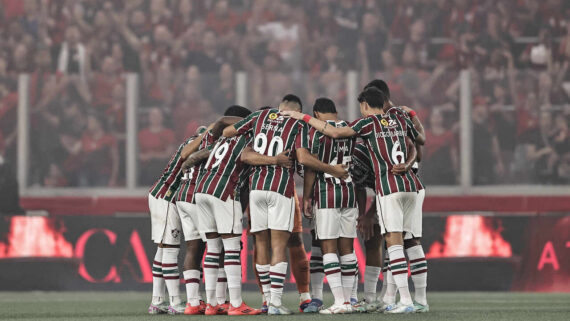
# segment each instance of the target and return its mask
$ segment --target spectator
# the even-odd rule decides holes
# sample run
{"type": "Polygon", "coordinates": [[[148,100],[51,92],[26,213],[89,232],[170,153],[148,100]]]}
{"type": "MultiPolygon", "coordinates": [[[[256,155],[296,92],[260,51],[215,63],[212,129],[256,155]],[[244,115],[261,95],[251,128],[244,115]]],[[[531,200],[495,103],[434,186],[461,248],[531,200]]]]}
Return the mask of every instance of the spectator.
{"type": "Polygon", "coordinates": [[[472,133],[473,137],[473,183],[476,185],[488,185],[497,182],[504,172],[504,166],[501,156],[499,142],[495,133],[489,128],[489,120],[488,107],[481,103],[474,105],[472,116],[473,122],[473,129],[472,133]]]}
{"type": "Polygon", "coordinates": [[[452,130],[446,129],[443,114],[440,110],[433,110],[429,119],[429,125],[426,131],[426,140],[430,142],[425,147],[422,162],[422,179],[429,185],[453,185],[457,183],[458,172],[459,164],[457,144],[455,134],[452,130]]]}
{"type": "Polygon", "coordinates": [[[161,110],[157,108],[151,108],[148,114],[148,127],[143,129],[138,134],[140,170],[139,183],[145,185],[151,185],[156,178],[156,173],[161,171],[173,152],[175,139],[174,132],[169,129],[163,127],[163,116],[161,110]]]}
{"type": "Polygon", "coordinates": [[[102,122],[96,115],[89,115],[87,118],[87,126],[81,138],[81,158],[82,162],[79,172],[79,186],[108,186],[113,187],[117,185],[118,179],[119,156],[116,138],[106,132],[102,122]]]}
{"type": "Polygon", "coordinates": [[[84,81],[89,71],[89,55],[85,46],[80,42],[81,36],[79,29],[77,26],[72,25],[67,28],[65,34],[65,40],[60,47],[54,47],[57,59],[57,71],[64,74],[79,74],[84,81]]]}

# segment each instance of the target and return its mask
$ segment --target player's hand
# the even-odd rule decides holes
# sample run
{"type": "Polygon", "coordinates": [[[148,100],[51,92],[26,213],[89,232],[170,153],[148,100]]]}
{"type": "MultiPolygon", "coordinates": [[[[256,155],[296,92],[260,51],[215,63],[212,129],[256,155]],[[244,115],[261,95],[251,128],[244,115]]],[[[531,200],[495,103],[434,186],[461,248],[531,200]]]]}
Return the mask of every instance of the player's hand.
{"type": "Polygon", "coordinates": [[[289,156],[290,150],[285,150],[276,156],[276,165],[290,169],[293,165],[293,162],[289,156]]]}
{"type": "Polygon", "coordinates": [[[408,172],[411,166],[412,165],[402,164],[396,164],[398,165],[394,165],[391,171],[393,175],[403,175],[408,172]]]}
{"type": "Polygon", "coordinates": [[[363,215],[358,217],[357,222],[357,229],[358,231],[361,235],[364,241],[366,241],[370,239],[374,234],[374,224],[375,224],[373,216],[365,215],[363,215]]]}
{"type": "Polygon", "coordinates": [[[305,217],[306,218],[310,220],[313,219],[313,203],[311,199],[303,199],[303,214],[305,217]]]}
{"type": "Polygon", "coordinates": [[[333,169],[333,172],[331,173],[330,174],[335,177],[341,179],[345,180],[346,179],[349,177],[348,168],[349,166],[346,164],[339,164],[335,165],[332,165],[333,169]]]}
{"type": "Polygon", "coordinates": [[[287,116],[298,120],[302,120],[302,119],[304,115],[303,113],[296,111],[282,111],[281,113],[285,116],[287,116]]]}

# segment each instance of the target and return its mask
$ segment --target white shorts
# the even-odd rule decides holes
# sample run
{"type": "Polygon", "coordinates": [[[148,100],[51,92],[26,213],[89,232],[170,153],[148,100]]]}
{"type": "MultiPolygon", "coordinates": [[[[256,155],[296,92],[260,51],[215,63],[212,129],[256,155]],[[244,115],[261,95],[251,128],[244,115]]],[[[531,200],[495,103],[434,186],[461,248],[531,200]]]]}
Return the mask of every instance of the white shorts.
{"type": "Polygon", "coordinates": [[[421,189],[423,190],[418,191],[416,195],[416,200],[415,209],[412,216],[411,221],[411,231],[405,233],[404,239],[420,238],[422,235],[422,209],[425,196],[425,189],[421,189]]]}
{"type": "Polygon", "coordinates": [[[199,233],[199,228],[198,212],[196,204],[194,204],[187,202],[180,201],[176,203],[178,213],[180,218],[185,241],[190,241],[200,239],[206,241],[205,235],[199,233]]]}
{"type": "Polygon", "coordinates": [[[416,196],[417,192],[398,192],[383,196],[377,195],[377,201],[380,205],[377,210],[379,222],[381,229],[381,233],[384,234],[388,232],[411,232],[412,221],[413,213],[415,210],[416,196]]]}
{"type": "Polygon", "coordinates": [[[322,209],[317,209],[315,217],[315,228],[317,239],[327,240],[330,239],[338,239],[339,237],[348,238],[357,238],[356,227],[356,222],[358,215],[358,208],[324,208],[322,209]]]}
{"type": "Polygon", "coordinates": [[[249,204],[250,208],[251,226],[250,231],[253,233],[269,229],[272,230],[292,231],[294,226],[295,202],[293,198],[288,198],[276,192],[260,190],[254,190],[250,192],[250,200],[249,204]]]}
{"type": "Polygon", "coordinates": [[[176,205],[163,199],[158,199],[149,194],[149,208],[151,215],[151,238],[156,244],[161,243],[169,245],[179,245],[181,240],[181,222],[177,210],[176,205]]]}
{"type": "Polygon", "coordinates": [[[220,234],[242,234],[242,221],[243,213],[240,202],[230,198],[226,201],[223,201],[216,197],[208,194],[198,193],[195,195],[199,224],[199,231],[203,234],[216,232],[220,234]]]}

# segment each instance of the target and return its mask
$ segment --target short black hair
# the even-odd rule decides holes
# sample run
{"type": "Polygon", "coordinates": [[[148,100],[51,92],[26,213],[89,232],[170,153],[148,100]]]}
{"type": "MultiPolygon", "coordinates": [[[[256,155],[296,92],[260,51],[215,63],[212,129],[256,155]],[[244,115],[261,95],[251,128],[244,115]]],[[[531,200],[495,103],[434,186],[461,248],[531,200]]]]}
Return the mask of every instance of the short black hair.
{"type": "Polygon", "coordinates": [[[274,107],[270,106],[262,106],[264,107],[260,107],[259,110],[261,110],[274,109],[274,107]]]}
{"type": "Polygon", "coordinates": [[[375,88],[383,92],[387,98],[388,99],[390,99],[390,92],[389,88],[387,84],[384,80],[379,79],[375,79],[371,81],[364,87],[364,91],[365,90],[369,88],[375,88]]]}
{"type": "Polygon", "coordinates": [[[330,99],[329,98],[321,97],[322,98],[317,98],[313,106],[313,112],[328,113],[337,113],[336,107],[334,102],[330,99]]]}
{"type": "Polygon", "coordinates": [[[252,113],[249,109],[239,105],[233,105],[229,107],[228,107],[224,113],[224,116],[233,116],[245,118],[247,116],[252,113]]]}
{"type": "Polygon", "coordinates": [[[384,104],[387,100],[385,93],[378,89],[374,87],[369,87],[360,93],[358,97],[358,103],[367,102],[370,107],[375,108],[383,108],[384,104]]]}
{"type": "Polygon", "coordinates": [[[303,106],[300,98],[297,96],[293,94],[288,94],[283,97],[282,102],[291,102],[296,103],[300,106],[301,112],[303,107],[303,106]]]}

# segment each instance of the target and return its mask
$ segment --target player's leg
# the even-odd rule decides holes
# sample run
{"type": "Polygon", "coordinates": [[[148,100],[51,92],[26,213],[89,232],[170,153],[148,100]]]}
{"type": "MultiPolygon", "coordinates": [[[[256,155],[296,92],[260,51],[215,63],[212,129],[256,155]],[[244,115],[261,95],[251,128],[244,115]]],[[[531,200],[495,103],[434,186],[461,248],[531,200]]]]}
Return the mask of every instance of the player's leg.
{"type": "Polygon", "coordinates": [[[290,237],[288,242],[289,256],[291,264],[291,271],[296,280],[296,284],[300,297],[300,307],[299,305],[300,312],[317,312],[317,310],[311,311],[305,311],[305,310],[311,302],[311,297],[309,287],[310,282],[309,263],[302,239],[302,234],[299,232],[293,232],[290,237]]]}
{"type": "Polygon", "coordinates": [[[207,249],[203,266],[207,308],[205,314],[210,315],[214,315],[218,314],[218,304],[216,296],[216,291],[222,247],[222,241],[217,231],[214,213],[216,211],[215,204],[212,204],[207,194],[197,193],[195,199],[198,213],[199,225],[199,231],[206,236],[207,249]]]}
{"type": "Polygon", "coordinates": [[[268,211],[267,192],[265,191],[254,190],[250,192],[249,200],[250,218],[251,221],[250,230],[254,236],[256,261],[255,262],[255,268],[260,280],[263,295],[267,304],[270,302],[270,292],[271,288],[270,273],[270,236],[268,228],[268,211]]]}
{"type": "Polygon", "coordinates": [[[162,270],[162,264],[163,250],[160,243],[164,226],[166,222],[165,217],[165,212],[161,209],[157,199],[149,194],[148,198],[150,215],[151,217],[151,238],[156,245],[157,243],[157,249],[154,257],[152,270],[153,272],[153,286],[151,303],[148,309],[148,314],[160,314],[168,312],[168,302],[165,282],[162,270]]]}
{"type": "Polygon", "coordinates": [[[315,215],[315,225],[316,235],[320,242],[323,255],[323,269],[325,274],[334,299],[333,305],[319,311],[322,314],[334,314],[347,312],[348,307],[346,303],[343,286],[340,260],[338,254],[338,240],[340,236],[340,225],[339,223],[341,214],[339,209],[317,209],[315,215]]]}
{"type": "Polygon", "coordinates": [[[169,313],[172,314],[183,314],[186,306],[180,292],[180,278],[178,266],[178,257],[180,250],[180,243],[182,236],[182,230],[180,218],[175,204],[162,200],[167,203],[163,206],[166,208],[166,225],[162,239],[163,250],[162,263],[162,270],[170,300],[169,313]]]}
{"type": "Polygon", "coordinates": [[[352,307],[351,299],[353,295],[354,287],[358,270],[357,258],[353,248],[354,240],[357,236],[356,229],[356,221],[358,214],[358,208],[344,208],[339,209],[340,215],[338,225],[339,223],[339,229],[338,250],[340,259],[342,280],[345,300],[352,307]]]}
{"type": "MultiPolygon", "coordinates": [[[[291,236],[288,241],[289,257],[291,264],[291,271],[295,278],[297,287],[300,297],[300,303],[299,308],[300,312],[304,312],[311,302],[311,296],[309,290],[310,276],[309,263],[303,242],[302,237],[303,228],[302,223],[302,216],[297,196],[295,192],[294,199],[295,203],[294,224],[291,236]]],[[[305,312],[317,312],[317,310],[312,307],[305,312]]]]}
{"type": "Polygon", "coordinates": [[[206,306],[202,304],[199,289],[201,277],[201,272],[200,268],[201,260],[204,254],[205,246],[205,242],[203,241],[198,229],[198,217],[196,205],[186,202],[177,202],[176,204],[180,218],[184,237],[186,241],[186,251],[184,261],[184,267],[183,274],[187,297],[187,303],[184,313],[190,315],[203,314],[206,306]]]}
{"type": "Polygon", "coordinates": [[[216,301],[221,314],[226,314],[229,307],[229,301],[227,301],[228,282],[226,274],[224,261],[225,255],[225,250],[223,246],[223,241],[222,244],[222,251],[221,249],[219,260],[218,275],[216,283],[216,301]]]}
{"type": "Polygon", "coordinates": [[[294,225],[294,213],[295,203],[293,199],[274,192],[267,192],[269,214],[272,218],[268,223],[268,227],[270,231],[271,252],[272,252],[270,269],[271,289],[271,296],[268,314],[289,314],[292,312],[282,305],[282,300],[283,288],[287,271],[288,264],[287,259],[287,245],[291,235],[294,225]]]}
{"type": "Polygon", "coordinates": [[[429,307],[427,300],[426,292],[427,286],[427,263],[420,239],[422,235],[422,208],[425,195],[425,190],[422,189],[416,193],[416,203],[411,222],[411,232],[405,233],[404,244],[405,250],[409,261],[412,281],[414,285],[414,307],[416,308],[416,312],[429,312],[429,307]]]}
{"type": "Polygon", "coordinates": [[[324,274],[322,254],[320,242],[321,241],[316,239],[316,233],[313,227],[312,231],[311,229],[312,244],[310,262],[310,277],[311,293],[312,299],[311,303],[318,311],[323,305],[323,294],[324,274]]]}
{"type": "Polygon", "coordinates": [[[229,315],[255,315],[260,313],[261,311],[250,307],[245,304],[242,299],[242,277],[241,254],[241,237],[243,229],[241,221],[243,214],[240,202],[235,201],[229,198],[226,202],[212,196],[209,196],[213,203],[218,204],[214,207],[218,210],[214,214],[218,233],[221,235],[224,249],[224,266],[225,274],[229,291],[229,303],[227,313],[229,315]]]}
{"type": "Polygon", "coordinates": [[[398,289],[400,296],[400,303],[386,307],[385,313],[406,313],[413,312],[413,302],[409,291],[407,274],[408,266],[404,255],[403,238],[403,230],[409,230],[409,227],[405,227],[406,216],[411,214],[415,205],[415,193],[397,192],[380,198],[381,218],[381,228],[386,232],[385,237],[387,245],[387,251],[390,262],[390,270],[398,289]]]}

